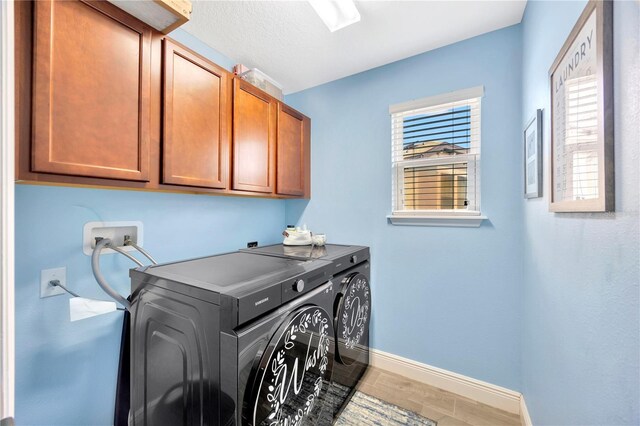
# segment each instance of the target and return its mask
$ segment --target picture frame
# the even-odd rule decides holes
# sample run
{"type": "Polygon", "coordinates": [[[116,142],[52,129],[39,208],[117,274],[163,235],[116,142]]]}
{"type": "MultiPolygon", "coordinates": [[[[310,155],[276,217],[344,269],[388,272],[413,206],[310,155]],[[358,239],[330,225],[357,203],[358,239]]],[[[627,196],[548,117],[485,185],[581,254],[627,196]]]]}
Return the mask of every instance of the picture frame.
{"type": "Polygon", "coordinates": [[[550,117],[551,129],[549,210],[553,212],[612,212],[615,207],[614,167],[613,98],[613,2],[609,0],[590,0],[586,6],[549,70],[551,105],[550,117]]]}
{"type": "Polygon", "coordinates": [[[524,187],[525,199],[542,197],[542,182],[543,178],[542,167],[542,135],[543,129],[542,127],[543,113],[542,109],[537,109],[535,115],[527,124],[523,132],[524,152],[524,187]]]}

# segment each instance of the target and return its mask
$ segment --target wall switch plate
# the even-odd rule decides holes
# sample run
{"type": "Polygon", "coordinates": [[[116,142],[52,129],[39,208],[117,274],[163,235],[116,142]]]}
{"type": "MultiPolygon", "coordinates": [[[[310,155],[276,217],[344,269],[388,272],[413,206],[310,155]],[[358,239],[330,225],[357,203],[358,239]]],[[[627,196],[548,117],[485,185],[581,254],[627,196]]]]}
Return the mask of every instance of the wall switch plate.
{"type": "MultiPolygon", "coordinates": [[[[143,224],[139,221],[97,222],[89,222],[84,225],[83,234],[83,252],[87,255],[91,256],[96,244],[95,237],[109,238],[118,247],[125,251],[135,251],[135,248],[128,246],[124,246],[124,236],[128,235],[135,244],[142,247],[144,242],[143,239],[143,224]]],[[[117,253],[113,250],[105,247],[100,254],[117,253]]]]}
{"type": "Polygon", "coordinates": [[[56,286],[52,286],[49,282],[53,280],[58,280],[62,285],[66,286],[66,267],[61,267],[59,268],[46,269],[41,271],[40,296],[42,298],[44,298],[63,294],[67,293],[60,287],[56,286]]]}

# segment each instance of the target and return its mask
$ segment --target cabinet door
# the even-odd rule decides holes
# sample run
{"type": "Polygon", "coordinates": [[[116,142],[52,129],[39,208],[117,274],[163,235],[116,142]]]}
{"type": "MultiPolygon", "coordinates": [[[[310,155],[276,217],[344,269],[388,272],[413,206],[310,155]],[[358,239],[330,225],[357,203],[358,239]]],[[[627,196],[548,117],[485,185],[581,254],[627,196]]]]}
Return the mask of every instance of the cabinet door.
{"type": "Polygon", "coordinates": [[[33,121],[32,170],[38,172],[143,181],[149,180],[150,59],[151,31],[149,27],[106,2],[56,1],[35,1],[33,121]]]}
{"type": "Polygon", "coordinates": [[[230,76],[228,72],[209,61],[166,39],[164,43],[164,84],[163,183],[214,188],[226,188],[228,180],[230,109],[231,105],[230,76]]]}
{"type": "Polygon", "coordinates": [[[283,104],[279,103],[278,114],[278,135],[277,139],[276,190],[277,194],[283,195],[304,196],[309,172],[308,156],[309,144],[309,128],[310,122],[308,118],[283,104]]]}
{"type": "Polygon", "coordinates": [[[277,109],[277,102],[250,84],[236,77],[234,82],[233,149],[233,189],[267,193],[273,193],[275,176],[275,153],[277,109]]]}

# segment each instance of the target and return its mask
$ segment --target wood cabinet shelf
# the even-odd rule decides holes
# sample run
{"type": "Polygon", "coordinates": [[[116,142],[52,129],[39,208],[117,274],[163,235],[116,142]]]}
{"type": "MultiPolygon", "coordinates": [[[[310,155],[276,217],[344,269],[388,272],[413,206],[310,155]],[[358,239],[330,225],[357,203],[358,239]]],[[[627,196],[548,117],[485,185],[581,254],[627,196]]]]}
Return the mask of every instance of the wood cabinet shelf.
{"type": "Polygon", "coordinates": [[[264,92],[239,78],[234,78],[233,134],[233,190],[252,191],[264,193],[274,193],[276,147],[277,101],[272,98],[264,92]]]}
{"type": "Polygon", "coordinates": [[[167,37],[107,2],[71,0],[16,1],[16,177],[18,182],[76,186],[277,198],[310,197],[310,119],[195,52],[167,37]]]}
{"type": "Polygon", "coordinates": [[[250,191],[273,194],[280,197],[310,198],[310,119],[302,114],[247,82],[237,77],[234,80],[233,140],[233,190],[250,191]]]}
{"type": "Polygon", "coordinates": [[[33,120],[32,170],[37,172],[143,181],[149,181],[149,137],[151,29],[107,2],[37,1],[35,5],[33,120]]]}
{"type": "Polygon", "coordinates": [[[284,104],[279,103],[277,124],[278,134],[276,174],[276,193],[280,195],[286,195],[299,197],[308,195],[310,191],[309,185],[310,181],[309,171],[310,155],[310,119],[284,104]]]}
{"type": "Polygon", "coordinates": [[[162,183],[190,186],[223,189],[227,188],[228,182],[230,137],[229,130],[231,122],[230,107],[231,99],[230,76],[227,71],[172,41],[166,38],[163,43],[164,52],[163,73],[163,174],[162,183]]]}

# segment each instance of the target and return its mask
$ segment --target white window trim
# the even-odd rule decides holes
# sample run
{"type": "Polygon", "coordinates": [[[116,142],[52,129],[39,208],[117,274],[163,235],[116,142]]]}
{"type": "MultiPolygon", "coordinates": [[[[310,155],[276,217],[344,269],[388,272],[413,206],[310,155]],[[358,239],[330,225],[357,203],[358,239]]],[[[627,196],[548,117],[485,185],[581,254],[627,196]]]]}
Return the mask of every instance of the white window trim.
{"type": "Polygon", "coordinates": [[[456,227],[475,228],[480,227],[482,221],[488,219],[486,216],[480,215],[414,215],[408,216],[396,214],[394,215],[388,215],[387,218],[392,225],[409,226],[424,226],[447,227],[456,227]]]}
{"type": "MultiPolygon", "coordinates": [[[[392,201],[392,214],[386,216],[392,225],[424,226],[455,227],[479,227],[487,217],[483,215],[480,210],[425,210],[402,211],[396,210],[396,201],[395,197],[392,201]]],[[[396,114],[443,104],[461,101],[474,98],[482,98],[484,94],[484,86],[475,87],[390,105],[389,110],[390,115],[396,114]]],[[[475,194],[475,206],[480,209],[480,170],[475,175],[478,189],[475,194]]],[[[398,174],[401,169],[392,163],[393,186],[397,185],[398,174]]],[[[442,159],[442,163],[462,162],[467,161],[469,156],[461,156],[453,160],[449,159],[442,159]]],[[[403,163],[409,166],[413,161],[409,160],[403,163]]],[[[475,167],[476,162],[467,162],[475,167]]],[[[477,162],[479,170],[482,165],[477,162]]],[[[436,164],[437,159],[430,162],[436,164]]],[[[480,122],[477,127],[481,129],[480,122]]],[[[416,160],[417,164],[422,160],[416,160]]]]}
{"type": "Polygon", "coordinates": [[[422,98],[395,104],[389,106],[389,113],[393,114],[410,110],[430,107],[442,104],[456,102],[473,98],[481,98],[484,94],[484,86],[477,86],[471,88],[459,90],[437,95],[422,98]]]}

